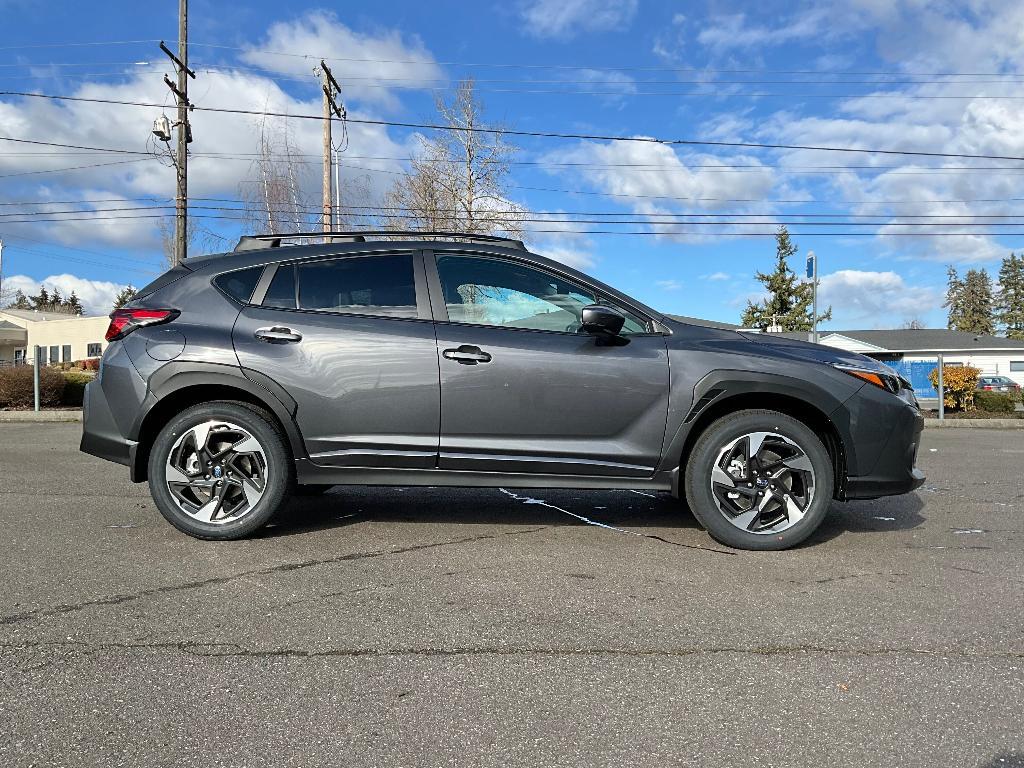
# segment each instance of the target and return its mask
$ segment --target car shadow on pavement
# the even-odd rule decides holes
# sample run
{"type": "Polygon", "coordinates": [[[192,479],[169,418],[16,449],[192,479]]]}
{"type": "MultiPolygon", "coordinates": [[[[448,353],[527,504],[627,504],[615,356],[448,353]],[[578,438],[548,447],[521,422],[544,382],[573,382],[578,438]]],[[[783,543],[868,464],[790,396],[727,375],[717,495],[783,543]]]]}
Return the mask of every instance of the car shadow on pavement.
{"type": "MultiPolygon", "coordinates": [[[[667,493],[591,490],[516,489],[513,495],[493,489],[413,487],[370,487],[340,486],[321,496],[294,496],[276,521],[257,535],[267,537],[296,535],[369,521],[399,523],[440,523],[453,525],[552,526],[577,526],[592,523],[613,527],[697,530],[701,527],[685,504],[667,493]]],[[[808,540],[808,544],[824,542],[848,532],[886,532],[916,528],[926,520],[921,513],[925,503],[916,493],[879,500],[833,503],[824,522],[808,540]]]]}

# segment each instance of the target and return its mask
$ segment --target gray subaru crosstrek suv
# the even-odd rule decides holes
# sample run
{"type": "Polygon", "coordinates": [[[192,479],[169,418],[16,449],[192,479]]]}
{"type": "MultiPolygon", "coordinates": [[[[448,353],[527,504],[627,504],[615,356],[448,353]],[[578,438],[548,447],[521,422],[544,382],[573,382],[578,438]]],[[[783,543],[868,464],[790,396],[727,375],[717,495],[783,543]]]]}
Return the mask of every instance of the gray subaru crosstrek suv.
{"type": "Polygon", "coordinates": [[[909,384],[869,357],[778,336],[716,329],[676,321],[584,274],[529,252],[515,239],[437,233],[404,240],[391,233],[357,233],[306,246],[281,243],[310,236],[246,236],[231,253],[189,259],[141,290],[129,305],[113,312],[99,375],[86,389],[82,451],[129,466],[133,482],[148,481],[157,509],[180,531],[204,539],[232,539],[248,535],[271,520],[291,494],[316,492],[340,484],[367,485],[638,489],[684,495],[691,511],[716,540],[741,549],[781,550],[801,542],[820,525],[833,499],[864,499],[909,492],[925,480],[914,466],[923,420],[909,384]]]}

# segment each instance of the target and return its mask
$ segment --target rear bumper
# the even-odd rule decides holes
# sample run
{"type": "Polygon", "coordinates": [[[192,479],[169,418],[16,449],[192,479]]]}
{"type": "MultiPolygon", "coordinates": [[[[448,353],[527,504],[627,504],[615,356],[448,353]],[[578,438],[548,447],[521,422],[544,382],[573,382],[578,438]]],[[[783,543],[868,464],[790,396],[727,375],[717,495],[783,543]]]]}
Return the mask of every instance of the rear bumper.
{"type": "Polygon", "coordinates": [[[80,451],[123,465],[132,465],[137,443],[124,437],[118,427],[99,381],[93,381],[86,385],[83,402],[83,431],[80,447],[80,451]]]}

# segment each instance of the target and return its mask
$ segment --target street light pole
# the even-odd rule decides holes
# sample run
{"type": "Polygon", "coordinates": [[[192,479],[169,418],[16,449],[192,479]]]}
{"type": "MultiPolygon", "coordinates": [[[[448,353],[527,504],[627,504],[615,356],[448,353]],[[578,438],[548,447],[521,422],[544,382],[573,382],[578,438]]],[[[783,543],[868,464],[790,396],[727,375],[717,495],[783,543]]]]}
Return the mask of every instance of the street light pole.
{"type": "Polygon", "coordinates": [[[818,266],[816,257],[813,251],[809,251],[807,257],[807,277],[812,279],[812,343],[818,343],[818,303],[817,299],[818,285],[818,266]]]}

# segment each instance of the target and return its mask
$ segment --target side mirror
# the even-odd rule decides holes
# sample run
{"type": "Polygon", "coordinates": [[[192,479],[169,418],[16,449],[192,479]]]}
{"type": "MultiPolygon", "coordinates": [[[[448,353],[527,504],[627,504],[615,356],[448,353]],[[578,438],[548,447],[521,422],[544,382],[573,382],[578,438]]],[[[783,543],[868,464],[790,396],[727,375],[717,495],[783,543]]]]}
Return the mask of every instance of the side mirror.
{"type": "Polygon", "coordinates": [[[610,307],[593,303],[583,308],[581,322],[581,330],[586,333],[601,336],[618,336],[625,322],[625,317],[618,311],[610,307]]]}

